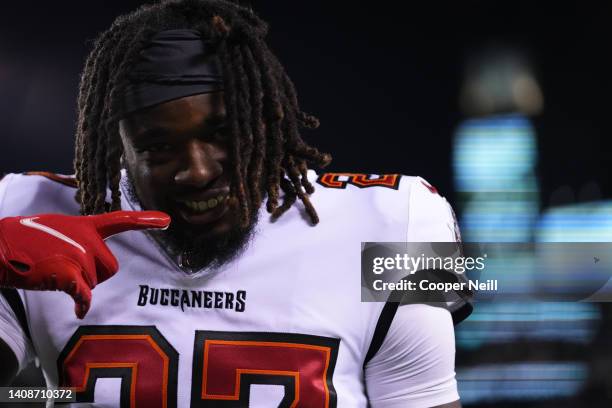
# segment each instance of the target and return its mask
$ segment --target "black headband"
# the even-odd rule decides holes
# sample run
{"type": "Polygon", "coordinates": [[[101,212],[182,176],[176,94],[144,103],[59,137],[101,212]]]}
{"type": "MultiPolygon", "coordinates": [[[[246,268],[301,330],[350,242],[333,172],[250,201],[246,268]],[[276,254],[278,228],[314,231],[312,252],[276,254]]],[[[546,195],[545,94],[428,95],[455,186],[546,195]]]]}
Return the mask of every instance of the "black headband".
{"type": "Polygon", "coordinates": [[[175,99],[192,95],[223,90],[223,79],[219,62],[215,52],[215,46],[204,39],[199,31],[187,29],[177,29],[158,32],[141,51],[138,59],[128,76],[128,80],[123,90],[123,101],[120,114],[123,117],[135,111],[175,99]]]}

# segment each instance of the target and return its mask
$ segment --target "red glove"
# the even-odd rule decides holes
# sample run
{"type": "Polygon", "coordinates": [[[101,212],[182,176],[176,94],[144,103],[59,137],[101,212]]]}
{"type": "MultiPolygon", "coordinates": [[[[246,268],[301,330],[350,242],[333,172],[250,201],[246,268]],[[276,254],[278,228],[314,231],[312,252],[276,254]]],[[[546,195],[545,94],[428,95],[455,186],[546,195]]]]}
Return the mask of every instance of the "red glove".
{"type": "Polygon", "coordinates": [[[40,290],[61,290],[71,295],[75,302],[75,312],[78,318],[83,318],[89,309],[91,300],[91,289],[115,274],[118,268],[118,262],[103,240],[112,235],[129,230],[136,230],[152,228],[166,228],[170,222],[170,217],[164,213],[153,211],[135,212],[120,211],[105,214],[90,216],[40,215],[28,217],[8,217],[0,220],[0,285],[14,288],[40,290]]]}

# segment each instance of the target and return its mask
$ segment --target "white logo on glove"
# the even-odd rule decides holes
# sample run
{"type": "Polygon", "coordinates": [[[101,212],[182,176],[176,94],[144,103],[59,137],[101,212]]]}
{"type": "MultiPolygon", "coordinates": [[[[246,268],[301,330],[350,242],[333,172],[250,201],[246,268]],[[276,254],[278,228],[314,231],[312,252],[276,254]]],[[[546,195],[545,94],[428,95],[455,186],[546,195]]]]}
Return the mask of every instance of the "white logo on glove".
{"type": "Polygon", "coordinates": [[[44,232],[64,241],[69,244],[75,247],[84,253],[87,251],[78,243],[62,233],[50,227],[34,222],[40,217],[31,217],[29,218],[24,218],[20,220],[20,223],[25,226],[44,232]]]}

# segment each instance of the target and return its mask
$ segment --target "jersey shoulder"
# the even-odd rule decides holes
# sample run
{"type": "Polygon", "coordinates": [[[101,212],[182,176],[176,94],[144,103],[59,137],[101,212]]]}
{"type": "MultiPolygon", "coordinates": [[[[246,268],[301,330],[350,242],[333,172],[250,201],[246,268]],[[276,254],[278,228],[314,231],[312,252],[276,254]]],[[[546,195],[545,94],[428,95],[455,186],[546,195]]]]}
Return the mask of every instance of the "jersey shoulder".
{"type": "Polygon", "coordinates": [[[375,223],[396,223],[406,228],[405,241],[435,242],[456,241],[460,239],[453,211],[447,201],[434,186],[421,177],[398,174],[331,173],[311,173],[308,180],[316,184],[317,190],[313,197],[316,209],[325,212],[349,211],[364,222],[368,220],[375,223]]]}
{"type": "Polygon", "coordinates": [[[5,175],[0,182],[0,217],[55,212],[53,213],[78,214],[79,208],[75,198],[77,184],[74,176],[39,171],[22,173],[13,173],[5,175]]]}

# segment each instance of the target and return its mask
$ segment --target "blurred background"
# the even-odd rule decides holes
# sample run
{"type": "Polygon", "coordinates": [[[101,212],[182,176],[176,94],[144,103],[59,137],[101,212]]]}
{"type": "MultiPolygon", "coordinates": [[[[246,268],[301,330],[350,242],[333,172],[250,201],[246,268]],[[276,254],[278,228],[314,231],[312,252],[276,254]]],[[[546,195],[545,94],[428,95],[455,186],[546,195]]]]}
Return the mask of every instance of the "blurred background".
{"type": "MultiPolygon", "coordinates": [[[[612,242],[612,186],[610,167],[612,121],[608,120],[612,65],[607,57],[612,30],[610,6],[603,2],[558,2],[554,5],[530,1],[469,1],[433,4],[385,2],[277,2],[254,0],[248,3],[271,25],[269,40],[298,88],[303,108],[321,118],[321,129],[306,133],[306,138],[335,157],[329,170],[371,173],[400,173],[422,176],[438,188],[457,211],[465,241],[496,242],[612,242]]],[[[475,312],[457,331],[457,377],[464,407],[603,407],[612,404],[612,309],[609,303],[569,302],[503,302],[478,304],[475,312]]],[[[72,1],[4,4],[0,18],[0,135],[2,142],[0,173],[38,170],[71,173],[76,98],[80,69],[96,35],[110,25],[114,17],[146,2],[127,1],[72,1]]],[[[529,283],[533,253],[512,254],[499,273],[514,274],[529,283]]],[[[23,384],[38,382],[35,369],[18,379],[23,384]]]]}

